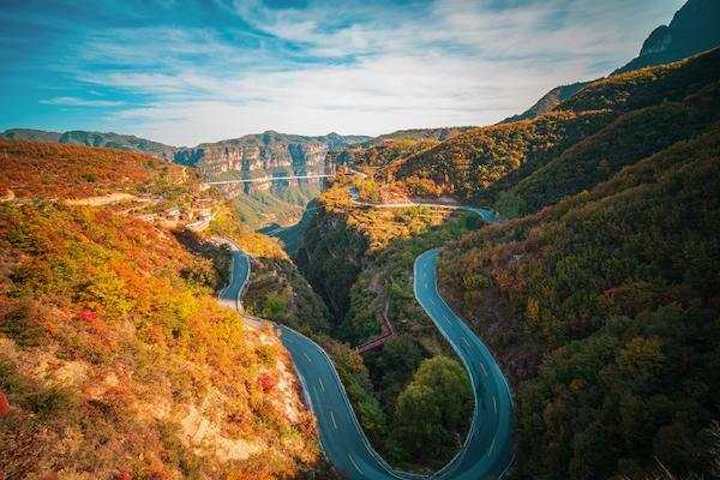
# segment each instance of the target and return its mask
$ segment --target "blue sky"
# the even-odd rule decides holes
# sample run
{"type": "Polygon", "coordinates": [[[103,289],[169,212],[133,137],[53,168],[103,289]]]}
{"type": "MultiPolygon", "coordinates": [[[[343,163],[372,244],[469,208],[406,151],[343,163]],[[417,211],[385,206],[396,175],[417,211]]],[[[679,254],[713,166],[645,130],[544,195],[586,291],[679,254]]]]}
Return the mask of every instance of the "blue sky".
{"type": "Polygon", "coordinates": [[[322,134],[332,131],[373,135],[403,128],[488,124],[524,110],[552,86],[603,76],[636,55],[642,41],[656,25],[667,23],[685,0],[433,0],[377,1],[271,0],[139,1],[127,0],[60,1],[0,0],[0,129],[19,127],[59,130],[81,129],[130,133],[175,145],[192,145],[270,129],[301,134],[322,134]]]}

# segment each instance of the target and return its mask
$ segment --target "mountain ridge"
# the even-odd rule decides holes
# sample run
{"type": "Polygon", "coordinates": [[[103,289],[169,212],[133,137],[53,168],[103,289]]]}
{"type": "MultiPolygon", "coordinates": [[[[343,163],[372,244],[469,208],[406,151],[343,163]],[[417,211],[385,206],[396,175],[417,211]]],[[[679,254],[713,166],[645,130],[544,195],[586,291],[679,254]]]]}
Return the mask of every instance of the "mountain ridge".
{"type": "MultiPolygon", "coordinates": [[[[315,173],[326,173],[334,169],[334,158],[328,158],[328,152],[335,151],[351,145],[370,141],[372,137],[357,135],[341,135],[335,132],[320,136],[307,136],[282,133],[272,130],[214,142],[202,143],[194,147],[175,147],[132,135],[119,134],[112,132],[99,132],[75,130],[62,133],[31,129],[8,129],[0,134],[0,138],[19,140],[72,144],[137,151],[178,164],[196,167],[205,178],[210,179],[229,172],[239,172],[242,178],[273,176],[277,174],[288,175],[315,173]]],[[[250,192],[250,186],[244,186],[246,193],[250,192]]],[[[260,190],[268,186],[257,186],[260,190]]]]}
{"type": "MultiPolygon", "coordinates": [[[[628,63],[612,72],[611,76],[651,66],[674,62],[712,49],[720,44],[720,30],[717,26],[720,22],[720,3],[713,0],[690,0],[674,14],[669,25],[661,25],[655,28],[643,43],[639,55],[628,63]]],[[[592,81],[586,81],[555,87],[544,95],[528,109],[522,113],[507,118],[500,123],[533,118],[552,110],[564,101],[569,99],[592,81]]]]}
{"type": "Polygon", "coordinates": [[[654,29],[644,42],[638,56],[616,71],[612,74],[622,73],[653,65],[672,62],[711,49],[720,44],[720,3],[714,0],[689,0],[686,4],[677,11],[668,25],[661,25],[654,29]]]}

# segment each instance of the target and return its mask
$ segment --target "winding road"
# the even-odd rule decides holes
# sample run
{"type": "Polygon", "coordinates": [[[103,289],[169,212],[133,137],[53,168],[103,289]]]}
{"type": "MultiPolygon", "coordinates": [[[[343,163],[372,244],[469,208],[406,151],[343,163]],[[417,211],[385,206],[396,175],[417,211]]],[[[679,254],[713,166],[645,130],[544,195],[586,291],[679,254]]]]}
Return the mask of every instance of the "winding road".
{"type": "MultiPolygon", "coordinates": [[[[430,475],[419,475],[395,470],[375,452],[362,430],[332,361],[322,348],[309,338],[285,326],[277,325],[283,343],[291,354],[307,401],[316,416],[323,450],[340,474],[349,479],[419,479],[423,478],[468,480],[501,478],[512,463],[512,400],[510,388],[495,359],[482,341],[448,305],[438,291],[437,278],[438,249],[433,249],[418,256],[414,265],[414,292],[417,300],[460,357],[469,374],[475,400],[475,405],[469,434],[462,449],[443,469],[430,475]]],[[[231,244],[233,259],[230,284],[219,293],[219,301],[241,311],[239,299],[249,278],[251,268],[248,256],[231,244]]],[[[487,221],[494,221],[495,215],[489,210],[464,207],[475,212],[487,221]]]]}

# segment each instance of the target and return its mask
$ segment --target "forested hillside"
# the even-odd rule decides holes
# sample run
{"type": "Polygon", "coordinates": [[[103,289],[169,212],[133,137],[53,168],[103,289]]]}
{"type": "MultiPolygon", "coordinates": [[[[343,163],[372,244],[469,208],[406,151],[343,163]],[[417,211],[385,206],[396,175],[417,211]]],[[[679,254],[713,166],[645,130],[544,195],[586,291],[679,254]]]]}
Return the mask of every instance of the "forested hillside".
{"type": "Polygon", "coordinates": [[[166,184],[170,186],[190,181],[188,171],[159,159],[138,153],[110,149],[90,148],[82,146],[22,141],[11,141],[0,139],[0,147],[2,171],[0,177],[0,194],[7,195],[11,192],[14,197],[80,198],[118,192],[135,194],[150,193],[166,184]]]}
{"type": "Polygon", "coordinates": [[[473,129],[430,148],[404,156],[398,155],[375,176],[380,179],[394,179],[413,184],[419,180],[432,182],[436,188],[425,190],[453,194],[468,201],[493,202],[506,216],[529,212],[609,178],[621,168],[681,140],[691,138],[707,128],[718,119],[717,90],[720,77],[720,49],[687,60],[614,76],[591,83],[574,96],[550,112],[533,119],[473,129]]]}
{"type": "MultiPolygon", "coordinates": [[[[232,209],[209,191],[199,192],[194,175],[153,158],[133,153],[73,146],[13,142],[2,146],[0,185],[16,194],[0,202],[0,395],[5,404],[0,415],[0,446],[0,465],[6,478],[296,478],[327,469],[320,455],[312,417],[302,404],[290,359],[273,332],[246,329],[240,315],[219,306],[214,293],[227,280],[228,254],[204,237],[165,228],[146,209],[161,214],[170,207],[186,205],[191,211],[198,202],[221,213],[232,209]],[[87,200],[87,195],[129,194],[111,205],[87,200]]],[[[273,250],[246,230],[238,233],[245,247],[255,253],[273,250]]]]}
{"type": "Polygon", "coordinates": [[[713,475],[713,454],[717,458],[720,381],[719,324],[720,248],[717,237],[720,220],[720,127],[712,126],[708,132],[688,141],[681,141],[622,170],[619,174],[590,190],[565,199],[541,212],[481,229],[443,247],[440,282],[445,293],[488,341],[511,376],[516,396],[519,449],[517,473],[550,478],[606,478],[627,475],[638,478],[664,467],[682,478],[713,475]]]}
{"type": "Polygon", "coordinates": [[[442,211],[425,207],[401,209],[359,208],[353,204],[348,193],[350,187],[358,188],[364,196],[367,180],[355,179],[350,183],[339,182],[318,199],[319,212],[306,229],[297,257],[302,272],[329,306],[334,320],[324,332],[324,337],[335,339],[328,344],[331,357],[341,365],[340,371],[362,424],[375,446],[385,458],[401,468],[426,471],[440,468],[452,458],[464,441],[472,411],[472,397],[466,373],[430,319],[425,316],[413,295],[412,268],[416,255],[477,227],[476,218],[466,215],[451,215],[442,211]],[[381,335],[386,341],[380,347],[359,355],[336,341],[358,346],[381,335]]]}
{"type": "Polygon", "coordinates": [[[377,210],[354,205],[348,193],[351,186],[340,184],[322,196],[320,212],[300,251],[303,270],[331,305],[337,323],[331,334],[357,345],[386,331],[390,321],[396,337],[362,357],[370,378],[369,392],[376,398],[393,433],[374,436],[386,454],[402,463],[403,451],[423,460],[421,450],[434,441],[405,426],[414,422],[402,413],[424,360],[446,353],[429,320],[418,309],[410,290],[412,261],[422,250],[443,244],[440,286],[453,304],[489,344],[510,376],[515,393],[518,448],[516,478],[645,478],[665,471],[686,479],[716,474],[720,414],[717,402],[720,359],[715,346],[720,337],[717,296],[720,249],[715,233],[719,229],[720,103],[720,50],[679,62],[595,81],[552,111],[533,119],[475,129],[404,155],[399,148],[371,146],[355,151],[356,168],[366,168],[374,177],[353,181],[359,199],[379,203],[394,192],[453,195],[465,201],[492,202],[510,220],[479,228],[462,218],[440,218],[405,233],[422,212],[377,210]],[[402,431],[424,440],[414,444],[402,431]]]}

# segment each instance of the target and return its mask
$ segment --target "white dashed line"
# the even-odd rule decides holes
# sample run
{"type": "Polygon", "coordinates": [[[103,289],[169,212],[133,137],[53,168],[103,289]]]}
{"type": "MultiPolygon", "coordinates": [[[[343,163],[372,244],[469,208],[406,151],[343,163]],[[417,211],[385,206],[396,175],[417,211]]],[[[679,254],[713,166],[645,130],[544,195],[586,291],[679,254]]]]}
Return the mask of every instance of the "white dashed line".
{"type": "Polygon", "coordinates": [[[497,402],[495,397],[493,397],[493,405],[495,413],[497,413],[497,402]]]}
{"type": "Polygon", "coordinates": [[[311,358],[306,354],[308,353],[303,352],[303,354],[306,359],[309,363],[313,363],[312,362],[311,358]]]}
{"type": "Polygon", "coordinates": [[[322,378],[318,377],[318,381],[321,389],[324,393],[325,389],[324,385],[322,381],[322,378]]]}
{"type": "Polygon", "coordinates": [[[348,457],[353,465],[358,471],[362,476],[363,472],[362,470],[356,462],[351,454],[348,454],[348,457]]]}
{"type": "Polygon", "coordinates": [[[332,411],[330,411],[330,414],[333,425],[336,430],[338,429],[338,428],[334,414],[334,412],[332,411]]]}

